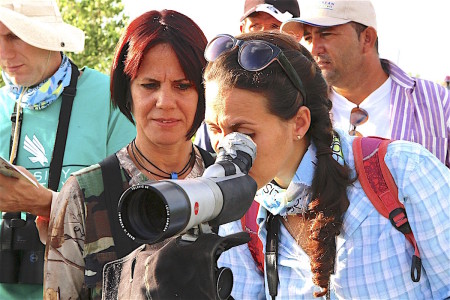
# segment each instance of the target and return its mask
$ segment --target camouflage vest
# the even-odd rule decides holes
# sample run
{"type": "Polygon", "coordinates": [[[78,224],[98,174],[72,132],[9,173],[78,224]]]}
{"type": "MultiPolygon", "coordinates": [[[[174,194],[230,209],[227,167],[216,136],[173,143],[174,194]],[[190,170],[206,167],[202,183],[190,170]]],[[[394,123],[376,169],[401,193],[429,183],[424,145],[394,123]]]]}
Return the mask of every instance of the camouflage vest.
{"type": "MultiPolygon", "coordinates": [[[[84,195],[84,206],[86,219],[85,222],[85,242],[83,251],[85,264],[85,269],[84,284],[90,291],[90,299],[101,299],[102,295],[102,275],[104,264],[118,259],[116,251],[107,208],[106,204],[104,184],[100,165],[97,164],[87,168],[84,172],[75,175],[79,185],[84,195]]],[[[206,167],[214,163],[215,158],[209,153],[202,149],[197,147],[199,150],[206,167]]],[[[120,165],[122,181],[122,192],[131,186],[129,184],[130,178],[120,165]]],[[[130,239],[130,242],[135,242],[130,239]]]]}
{"type": "MultiPolygon", "coordinates": [[[[84,172],[76,177],[80,187],[85,197],[85,214],[86,218],[85,225],[85,242],[83,252],[84,254],[85,268],[84,284],[89,288],[92,299],[101,299],[102,275],[103,267],[106,263],[117,259],[108,213],[105,200],[105,193],[100,165],[91,166],[90,172],[84,172]]],[[[123,185],[123,190],[129,187],[128,181],[123,170],[121,169],[123,185]]]]}

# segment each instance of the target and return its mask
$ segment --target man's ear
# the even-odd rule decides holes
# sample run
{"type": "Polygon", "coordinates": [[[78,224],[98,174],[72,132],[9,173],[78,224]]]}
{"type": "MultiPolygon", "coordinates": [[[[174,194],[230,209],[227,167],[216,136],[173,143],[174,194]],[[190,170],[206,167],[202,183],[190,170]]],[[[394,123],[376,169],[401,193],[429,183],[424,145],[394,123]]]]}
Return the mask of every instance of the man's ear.
{"type": "Polygon", "coordinates": [[[310,110],[305,106],[301,106],[298,110],[296,115],[293,118],[294,123],[293,134],[293,138],[294,140],[298,140],[304,137],[309,129],[310,127],[311,121],[311,117],[310,110]]]}
{"type": "Polygon", "coordinates": [[[243,33],[243,31],[245,24],[245,20],[243,20],[240,24],[240,32],[243,33]]]}
{"type": "Polygon", "coordinates": [[[369,26],[360,34],[363,35],[359,38],[362,39],[364,45],[364,49],[371,50],[375,47],[375,45],[377,38],[377,32],[375,28],[369,26]]]}

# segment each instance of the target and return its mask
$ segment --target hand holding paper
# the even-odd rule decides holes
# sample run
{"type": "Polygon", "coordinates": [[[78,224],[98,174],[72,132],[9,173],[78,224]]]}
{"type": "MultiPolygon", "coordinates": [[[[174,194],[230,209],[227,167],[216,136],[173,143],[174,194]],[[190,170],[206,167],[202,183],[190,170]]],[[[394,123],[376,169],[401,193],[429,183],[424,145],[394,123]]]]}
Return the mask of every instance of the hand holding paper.
{"type": "Polygon", "coordinates": [[[25,212],[49,218],[52,198],[52,191],[37,182],[31,173],[23,167],[13,165],[7,160],[1,157],[0,158],[0,211],[5,212],[25,212]]]}
{"type": "Polygon", "coordinates": [[[8,161],[2,157],[0,155],[0,173],[6,176],[10,177],[14,177],[19,179],[23,179],[28,181],[37,187],[38,187],[38,184],[27,175],[15,166],[8,161]]]}

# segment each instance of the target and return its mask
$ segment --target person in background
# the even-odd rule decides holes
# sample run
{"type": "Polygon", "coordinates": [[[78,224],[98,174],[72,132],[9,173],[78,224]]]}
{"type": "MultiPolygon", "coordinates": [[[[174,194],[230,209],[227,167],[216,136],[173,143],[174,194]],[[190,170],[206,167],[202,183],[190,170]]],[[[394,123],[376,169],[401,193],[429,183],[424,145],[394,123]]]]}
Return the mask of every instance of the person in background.
{"type": "MultiPolygon", "coordinates": [[[[297,0],[246,0],[244,4],[244,11],[240,21],[240,29],[241,33],[245,33],[262,31],[273,32],[279,32],[281,24],[291,18],[296,18],[300,16],[300,8],[297,0]]],[[[195,136],[194,144],[195,144],[210,152],[214,152],[210,142],[210,139],[205,124],[202,124],[197,132],[195,136]]],[[[289,31],[284,31],[293,37],[298,41],[300,41],[303,35],[303,26],[299,25],[290,26],[289,31]]]]}
{"type": "MultiPolygon", "coordinates": [[[[37,187],[29,182],[0,174],[0,211],[4,212],[2,220],[0,258],[0,299],[31,299],[42,298],[42,283],[44,246],[39,239],[33,215],[49,218],[52,199],[71,173],[96,162],[113,153],[131,141],[137,131],[120,111],[110,105],[109,81],[107,76],[87,67],[80,69],[66,56],[65,52],[81,52],[84,47],[84,33],[79,29],[63,22],[59,9],[55,1],[15,0],[0,0],[0,65],[5,86],[0,89],[0,156],[11,161],[38,183],[37,187]]],[[[44,218],[39,222],[45,233],[47,224],[44,218]]]]}
{"type": "MultiPolygon", "coordinates": [[[[240,20],[240,32],[243,33],[263,31],[268,32],[279,32],[283,22],[291,18],[296,18],[300,16],[300,8],[297,0],[246,0],[244,6],[244,12],[240,20]]],[[[285,32],[293,36],[298,41],[300,41],[303,35],[302,26],[291,27],[289,32],[285,32]]]]}
{"type": "MultiPolygon", "coordinates": [[[[202,74],[206,61],[203,55],[207,40],[204,34],[195,22],[181,13],[171,10],[152,11],[142,14],[127,26],[116,48],[111,73],[110,89],[113,103],[137,128],[136,139],[111,156],[116,162],[114,172],[120,179],[116,186],[103,184],[107,175],[97,163],[72,175],[64,185],[57,199],[52,204],[47,242],[44,278],[44,299],[100,299],[102,295],[102,269],[106,263],[126,255],[135,249],[133,240],[127,236],[123,244],[118,243],[121,234],[125,235],[119,224],[118,215],[108,208],[108,203],[117,208],[120,195],[109,196],[116,187],[122,192],[130,186],[151,180],[193,178],[203,175],[207,159],[214,160],[210,154],[194,146],[191,139],[203,120],[205,107],[202,74]],[[128,253],[121,253],[121,246],[132,248],[128,253]]],[[[162,247],[164,241],[154,247],[162,247]]]]}
{"type": "MultiPolygon", "coordinates": [[[[205,57],[209,62],[204,73],[206,104],[205,119],[214,149],[230,132],[239,132],[250,136],[257,146],[256,160],[248,173],[259,185],[256,200],[261,204],[257,220],[260,228],[259,235],[265,247],[269,244],[271,249],[266,261],[276,261],[277,269],[265,265],[263,279],[247,246],[243,245],[224,251],[217,266],[231,268],[234,276],[233,297],[237,299],[261,299],[261,291],[265,289],[265,299],[275,299],[265,282],[269,273],[280,280],[275,286],[276,299],[310,299],[314,297],[333,299],[445,299],[450,297],[450,267],[448,238],[450,234],[450,170],[422,145],[402,140],[390,142],[384,160],[398,188],[399,199],[403,203],[420,251],[422,269],[420,281],[413,282],[411,276],[411,258],[415,249],[394,226],[373,207],[356,176],[352,145],[354,138],[345,130],[334,130],[330,116],[331,102],[328,95],[328,87],[315,60],[305,48],[286,35],[260,32],[236,36],[221,35],[211,40],[205,51],[205,57]],[[268,230],[279,226],[278,234],[268,230]]],[[[220,225],[219,234],[223,236],[242,231],[241,221],[220,225]]]]}
{"type": "Polygon", "coordinates": [[[448,90],[436,83],[426,80],[412,77],[392,62],[379,57],[376,13],[370,0],[349,1],[345,0],[338,0],[325,4],[321,1],[314,0],[307,3],[301,17],[286,21],[281,27],[282,31],[296,23],[304,24],[304,44],[313,55],[331,89],[330,94],[333,105],[331,112],[335,127],[348,130],[352,135],[379,136],[396,140],[406,140],[420,143],[438,157],[446,166],[450,168],[450,121],[450,98],[448,90]]]}

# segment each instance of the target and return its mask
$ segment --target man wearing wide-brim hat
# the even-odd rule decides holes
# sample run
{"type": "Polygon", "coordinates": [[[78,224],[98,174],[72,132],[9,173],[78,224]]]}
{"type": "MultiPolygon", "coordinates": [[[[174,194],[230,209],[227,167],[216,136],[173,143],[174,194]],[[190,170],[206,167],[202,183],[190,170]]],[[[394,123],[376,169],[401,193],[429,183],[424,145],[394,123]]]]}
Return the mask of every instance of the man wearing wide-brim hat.
{"type": "Polygon", "coordinates": [[[135,135],[135,128],[119,111],[110,106],[109,77],[87,67],[80,69],[63,53],[83,51],[85,34],[79,29],[63,22],[60,12],[54,0],[0,0],[0,66],[5,86],[0,89],[0,156],[16,165],[34,181],[35,185],[26,180],[3,175],[0,169],[0,209],[3,213],[1,218],[0,245],[0,299],[27,299],[43,298],[42,288],[44,247],[40,242],[34,221],[34,215],[41,216],[38,220],[42,235],[46,236],[46,219],[50,214],[52,199],[72,172],[98,162],[128,144],[135,135]]]}

